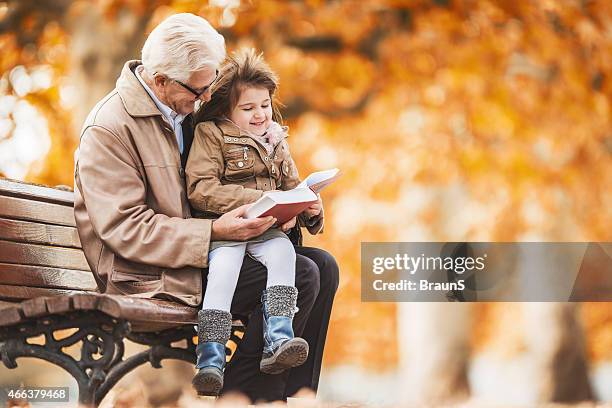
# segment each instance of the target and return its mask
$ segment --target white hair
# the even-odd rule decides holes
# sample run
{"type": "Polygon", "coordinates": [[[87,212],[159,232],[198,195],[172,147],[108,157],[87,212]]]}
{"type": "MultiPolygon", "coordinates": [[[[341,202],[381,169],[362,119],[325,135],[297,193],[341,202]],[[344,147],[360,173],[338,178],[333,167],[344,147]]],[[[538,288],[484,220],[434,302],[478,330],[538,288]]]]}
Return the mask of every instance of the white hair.
{"type": "Polygon", "coordinates": [[[188,13],[179,13],[167,18],[154,28],[146,40],[142,50],[142,62],[145,69],[150,75],[157,73],[164,74],[173,79],[185,82],[189,80],[192,73],[207,68],[217,69],[225,57],[226,53],[224,38],[204,18],[188,13]]]}

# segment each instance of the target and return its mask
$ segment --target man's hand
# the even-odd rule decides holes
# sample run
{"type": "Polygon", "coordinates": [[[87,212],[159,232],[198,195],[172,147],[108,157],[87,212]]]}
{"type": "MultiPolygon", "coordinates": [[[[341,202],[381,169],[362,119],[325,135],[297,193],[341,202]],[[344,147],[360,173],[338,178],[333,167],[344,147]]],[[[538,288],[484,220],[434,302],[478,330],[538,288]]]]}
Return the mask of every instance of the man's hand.
{"type": "Polygon", "coordinates": [[[269,216],[264,218],[248,219],[242,218],[246,210],[251,204],[244,205],[224,214],[213,222],[212,227],[211,239],[216,241],[221,240],[244,241],[256,236],[260,235],[268,229],[276,222],[276,218],[269,216]]]}
{"type": "Polygon", "coordinates": [[[322,202],[321,198],[319,194],[317,194],[318,198],[318,201],[307,208],[304,212],[307,216],[309,218],[311,218],[320,214],[322,209],[322,202]]]}
{"type": "Polygon", "coordinates": [[[286,232],[292,228],[296,225],[296,217],[294,217],[285,223],[280,227],[283,232],[286,232]]]}

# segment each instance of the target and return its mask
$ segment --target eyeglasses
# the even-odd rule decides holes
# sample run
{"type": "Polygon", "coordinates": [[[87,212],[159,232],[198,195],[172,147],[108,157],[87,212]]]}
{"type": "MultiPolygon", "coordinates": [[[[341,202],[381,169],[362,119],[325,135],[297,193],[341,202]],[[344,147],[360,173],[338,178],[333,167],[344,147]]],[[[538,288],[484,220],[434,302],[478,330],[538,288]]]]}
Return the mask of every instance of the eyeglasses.
{"type": "Polygon", "coordinates": [[[219,72],[220,71],[216,70],[215,78],[213,80],[210,84],[204,87],[199,90],[197,90],[184,83],[180,81],[166,76],[168,79],[175,82],[194,95],[196,99],[200,99],[210,88],[216,82],[218,78],[219,72]]]}

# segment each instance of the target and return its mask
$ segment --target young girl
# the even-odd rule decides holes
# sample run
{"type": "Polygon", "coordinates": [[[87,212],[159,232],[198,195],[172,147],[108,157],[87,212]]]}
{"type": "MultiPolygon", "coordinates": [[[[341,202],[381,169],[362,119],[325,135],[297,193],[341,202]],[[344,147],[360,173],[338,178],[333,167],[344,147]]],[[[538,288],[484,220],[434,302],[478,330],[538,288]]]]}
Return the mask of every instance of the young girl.
{"type": "MultiPolygon", "coordinates": [[[[216,217],[242,205],[254,202],[267,191],[292,189],[300,183],[298,172],[286,142],[287,128],[282,126],[275,94],[278,84],[277,78],[263,59],[252,50],[242,50],[227,59],[213,88],[211,100],[198,112],[194,139],[186,169],[189,201],[200,217],[216,217]]],[[[295,217],[277,229],[273,228],[247,242],[225,241],[211,242],[207,286],[198,320],[197,373],[193,381],[194,386],[201,395],[217,395],[223,385],[223,371],[225,364],[225,345],[230,336],[231,324],[230,308],[245,252],[266,266],[268,274],[266,288],[262,295],[264,349],[260,366],[261,372],[275,374],[304,363],[308,354],[308,343],[293,334],[292,319],[296,311],[297,291],[295,284],[295,251],[285,232],[296,225],[295,217]]],[[[324,224],[320,201],[299,216],[299,224],[307,227],[312,234],[320,233],[324,224]]]]}

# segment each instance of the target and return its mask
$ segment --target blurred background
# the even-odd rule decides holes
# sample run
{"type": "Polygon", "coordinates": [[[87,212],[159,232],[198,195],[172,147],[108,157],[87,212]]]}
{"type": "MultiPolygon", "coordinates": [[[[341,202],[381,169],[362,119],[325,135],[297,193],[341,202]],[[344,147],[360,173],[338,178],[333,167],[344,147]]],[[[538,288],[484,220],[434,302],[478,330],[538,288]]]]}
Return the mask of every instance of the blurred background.
{"type": "MultiPolygon", "coordinates": [[[[280,95],[290,133],[290,144],[301,174],[338,166],[345,175],[323,193],[327,222],[325,235],[307,238],[307,243],[331,251],[340,262],[341,280],[329,333],[319,394],[324,400],[384,404],[415,402],[431,404],[470,400],[512,405],[589,400],[612,401],[612,307],[609,303],[559,304],[552,303],[430,304],[361,303],[360,298],[360,243],[375,241],[612,241],[612,3],[606,0],[378,0],[374,1],[140,0],[0,0],[0,176],[49,185],[73,185],[73,157],[83,119],[96,102],[112,89],[125,60],[138,59],[146,35],[159,21],[176,12],[191,12],[203,16],[225,36],[228,52],[246,45],[260,50],[281,79],[280,95]]],[[[190,367],[179,363],[169,371],[142,372],[123,381],[121,387],[158,381],[175,383],[173,391],[158,397],[132,387],[138,405],[175,404],[182,388],[189,393],[190,367]]],[[[1,370],[2,381],[36,375],[43,379],[60,374],[48,368],[29,371],[23,359],[18,370],[1,370]]]]}

